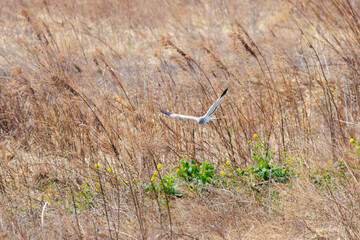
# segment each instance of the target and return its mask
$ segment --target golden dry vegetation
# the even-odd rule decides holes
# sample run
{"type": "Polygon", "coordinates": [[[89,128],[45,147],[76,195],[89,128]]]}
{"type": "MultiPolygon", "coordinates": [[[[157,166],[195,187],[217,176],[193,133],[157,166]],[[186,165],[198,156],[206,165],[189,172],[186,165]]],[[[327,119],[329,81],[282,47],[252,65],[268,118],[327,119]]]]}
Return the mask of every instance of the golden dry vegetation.
{"type": "Polygon", "coordinates": [[[359,144],[360,86],[360,6],[358,1],[338,0],[249,0],[239,1],[221,0],[167,1],[63,0],[16,0],[0,2],[0,239],[360,239],[360,148],[359,144]],[[230,89],[216,115],[222,119],[203,125],[187,120],[171,118],[160,113],[159,108],[193,116],[204,112],[226,87],[230,89]]]}

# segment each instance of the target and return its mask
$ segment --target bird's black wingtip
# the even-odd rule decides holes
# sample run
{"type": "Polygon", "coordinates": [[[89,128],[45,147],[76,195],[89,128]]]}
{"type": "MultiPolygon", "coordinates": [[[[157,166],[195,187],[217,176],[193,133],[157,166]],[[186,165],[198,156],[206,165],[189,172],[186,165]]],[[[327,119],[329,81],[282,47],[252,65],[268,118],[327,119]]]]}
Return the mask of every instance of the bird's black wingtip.
{"type": "Polygon", "coordinates": [[[160,111],[161,112],[166,115],[170,116],[172,113],[166,111],[161,109],[159,109],[160,111]]]}
{"type": "Polygon", "coordinates": [[[226,88],[220,97],[222,97],[227,93],[228,89],[229,88],[226,88]]]}

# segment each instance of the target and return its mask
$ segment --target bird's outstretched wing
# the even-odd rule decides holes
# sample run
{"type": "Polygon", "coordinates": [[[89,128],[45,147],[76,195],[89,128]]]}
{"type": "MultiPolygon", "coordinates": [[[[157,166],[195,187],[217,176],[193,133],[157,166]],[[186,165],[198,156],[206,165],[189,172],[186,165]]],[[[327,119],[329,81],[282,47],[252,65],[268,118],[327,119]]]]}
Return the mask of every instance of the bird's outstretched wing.
{"type": "Polygon", "coordinates": [[[205,117],[208,117],[213,114],[218,107],[221,103],[224,97],[227,92],[228,88],[222,93],[222,94],[214,103],[209,109],[205,115],[205,117]]]}
{"type": "Polygon", "coordinates": [[[160,110],[162,113],[171,117],[175,117],[187,119],[194,120],[198,121],[199,119],[199,117],[184,115],[177,114],[165,111],[161,109],[160,110]]]}

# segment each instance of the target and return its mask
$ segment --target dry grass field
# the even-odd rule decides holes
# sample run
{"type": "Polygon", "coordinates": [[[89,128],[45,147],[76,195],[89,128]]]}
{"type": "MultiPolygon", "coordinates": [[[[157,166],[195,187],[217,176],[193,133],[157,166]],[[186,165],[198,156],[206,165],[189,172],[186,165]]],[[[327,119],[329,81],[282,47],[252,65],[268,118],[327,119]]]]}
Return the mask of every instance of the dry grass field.
{"type": "Polygon", "coordinates": [[[214,0],[160,0],[154,1],[132,0],[16,0],[0,2],[0,239],[360,239],[360,74],[360,3],[352,0],[214,0]],[[202,115],[227,87],[228,93],[215,115],[219,120],[201,126],[194,121],[167,117],[159,109],[192,115],[202,115]]]}

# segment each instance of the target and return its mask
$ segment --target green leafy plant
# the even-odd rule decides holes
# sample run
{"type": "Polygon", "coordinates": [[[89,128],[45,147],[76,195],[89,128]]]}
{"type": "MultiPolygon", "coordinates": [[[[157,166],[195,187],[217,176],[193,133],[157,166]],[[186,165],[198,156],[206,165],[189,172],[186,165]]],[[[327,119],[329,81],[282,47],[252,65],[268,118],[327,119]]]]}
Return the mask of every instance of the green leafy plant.
{"type": "Polygon", "coordinates": [[[215,174],[217,170],[215,168],[211,163],[207,162],[201,161],[200,169],[198,177],[198,179],[200,179],[202,184],[211,183],[215,184],[215,174]]]}
{"type": "Polygon", "coordinates": [[[157,183],[154,183],[152,182],[144,185],[144,190],[149,193],[149,192],[154,191],[152,192],[158,193],[159,189],[159,187],[157,183]]]}
{"type": "Polygon", "coordinates": [[[283,182],[287,181],[292,174],[292,169],[286,164],[276,164],[272,158],[274,154],[273,152],[269,151],[265,148],[263,139],[257,139],[255,147],[252,148],[252,153],[251,157],[256,161],[256,164],[251,166],[248,170],[254,173],[258,180],[269,181],[267,180],[272,179],[276,181],[283,182]]]}
{"type": "Polygon", "coordinates": [[[95,197],[95,196],[92,192],[88,184],[85,183],[80,186],[80,189],[78,193],[78,200],[77,198],[78,207],[81,209],[90,209],[94,207],[95,197]]]}
{"type": "Polygon", "coordinates": [[[144,190],[148,193],[152,191],[159,194],[159,191],[172,195],[179,196],[183,196],[177,189],[180,184],[184,184],[189,186],[194,189],[203,188],[206,184],[210,183],[215,184],[217,178],[216,174],[217,170],[215,168],[211,163],[202,161],[200,167],[195,164],[193,160],[190,161],[184,158],[180,160],[180,165],[174,166],[172,170],[177,172],[174,174],[165,174],[160,181],[156,182],[157,177],[157,170],[155,175],[152,175],[151,182],[144,185],[144,190]],[[184,182],[179,181],[183,180],[184,182]]]}
{"type": "Polygon", "coordinates": [[[172,169],[176,170],[177,176],[189,182],[195,182],[198,184],[204,184],[211,183],[215,184],[215,174],[217,170],[215,168],[212,164],[212,163],[202,161],[200,162],[201,164],[199,168],[196,164],[195,164],[193,160],[189,161],[186,159],[181,159],[180,163],[182,164],[180,166],[176,166],[172,169]]]}
{"type": "Polygon", "coordinates": [[[168,194],[174,195],[177,196],[181,196],[182,194],[177,191],[177,182],[176,177],[172,174],[167,174],[165,175],[164,175],[161,181],[161,186],[164,192],[165,192],[168,194]]]}
{"type": "Polygon", "coordinates": [[[186,161],[188,160],[184,158],[180,160],[180,166],[174,166],[172,170],[176,170],[177,176],[184,179],[185,180],[190,182],[191,181],[199,175],[199,169],[197,165],[195,164],[193,160],[189,161],[186,161]]]}
{"type": "Polygon", "coordinates": [[[177,191],[177,185],[178,185],[176,177],[172,174],[165,174],[162,178],[160,182],[158,183],[151,181],[153,182],[144,185],[144,190],[147,192],[154,191],[152,192],[159,193],[160,190],[161,191],[171,195],[179,196],[183,195],[181,193],[177,191]]]}

